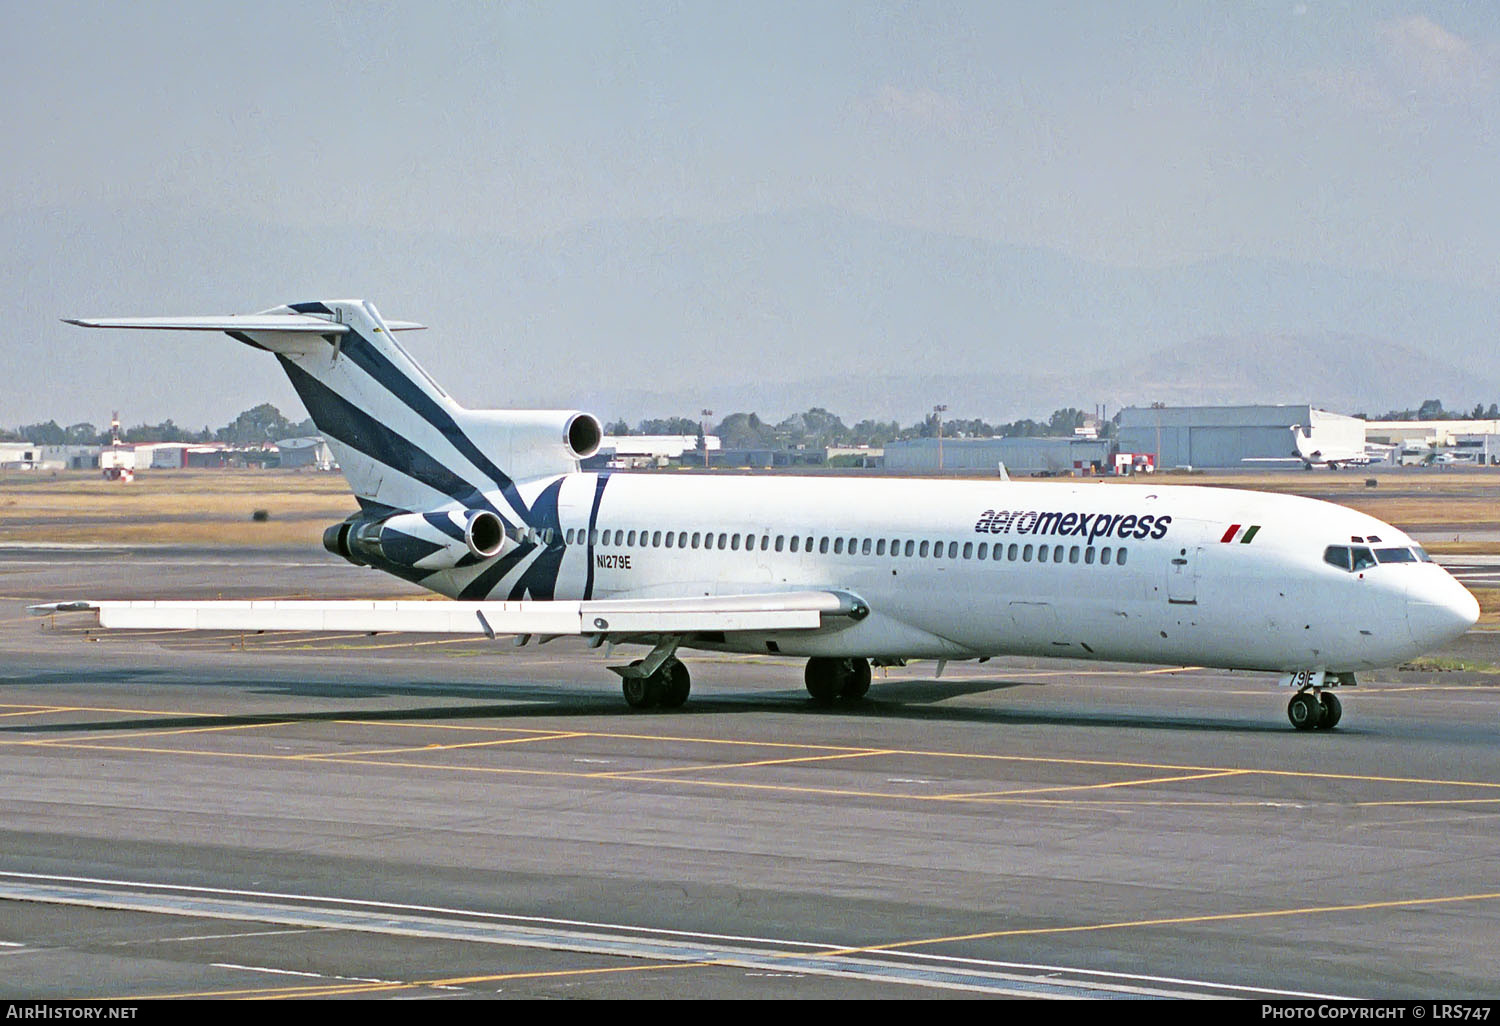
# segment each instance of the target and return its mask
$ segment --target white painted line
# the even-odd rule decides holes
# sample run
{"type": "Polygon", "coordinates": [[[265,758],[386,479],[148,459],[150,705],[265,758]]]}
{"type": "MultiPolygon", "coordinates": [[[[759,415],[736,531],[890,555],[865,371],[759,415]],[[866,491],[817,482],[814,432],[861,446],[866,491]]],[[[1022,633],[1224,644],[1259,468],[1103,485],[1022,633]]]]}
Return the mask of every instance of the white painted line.
{"type": "Polygon", "coordinates": [[[321,979],[342,982],[352,982],[387,985],[403,985],[403,981],[321,974],[313,972],[244,965],[231,963],[210,963],[213,967],[271,974],[321,979]]]}
{"type": "Polygon", "coordinates": [[[322,979],[329,979],[333,978],[319,973],[243,965],[230,963],[211,963],[211,967],[236,970],[322,979]]]}
{"type": "MultiPolygon", "coordinates": [[[[155,939],[149,943],[165,943],[188,942],[223,939],[309,933],[314,932],[307,928],[253,931],[205,935],[196,935],[155,939]]],[[[133,940],[125,943],[134,944],[140,942],[133,940]]]]}
{"type": "MultiPolygon", "coordinates": [[[[363,932],[607,955],[619,958],[708,963],[771,974],[803,974],[1023,997],[1084,997],[1095,996],[1194,997],[1228,992],[1303,997],[1332,997],[1219,983],[1053,966],[1034,966],[883,949],[878,945],[833,945],[773,938],[741,939],[739,944],[725,944],[723,936],[616,924],[590,923],[587,930],[555,925],[576,922],[425,906],[172,885],[93,880],[97,884],[145,888],[137,891],[69,886],[56,881],[80,879],[0,871],[15,881],[0,887],[0,898],[60,904],[125,909],[157,914],[257,921],[314,928],[330,927],[363,932]],[[283,899],[275,904],[228,896],[258,894],[283,899]],[[443,916],[396,913],[397,909],[447,913],[443,916]]],[[[224,962],[223,967],[288,975],[318,975],[258,966],[238,966],[224,962]]]]}

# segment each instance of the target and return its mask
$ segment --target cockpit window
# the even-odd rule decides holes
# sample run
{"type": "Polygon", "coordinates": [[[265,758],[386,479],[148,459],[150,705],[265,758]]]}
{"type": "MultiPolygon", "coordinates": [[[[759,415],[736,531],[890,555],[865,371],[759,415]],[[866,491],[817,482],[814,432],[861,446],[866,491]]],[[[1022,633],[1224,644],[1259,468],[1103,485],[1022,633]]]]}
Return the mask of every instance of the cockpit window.
{"type": "Polygon", "coordinates": [[[1402,547],[1383,547],[1375,550],[1376,557],[1381,564],[1417,561],[1410,549],[1402,547]]]}
{"type": "Polygon", "coordinates": [[[1345,571],[1350,570],[1350,550],[1348,546],[1329,546],[1325,550],[1323,558],[1326,563],[1345,571]]]}
{"type": "Polygon", "coordinates": [[[1351,551],[1353,560],[1352,570],[1356,572],[1371,568],[1376,565],[1375,557],[1369,548],[1361,547],[1353,547],[1351,551]]]}
{"type": "Polygon", "coordinates": [[[1432,563],[1433,561],[1429,554],[1421,546],[1414,546],[1412,550],[1420,562],[1432,563]]]}

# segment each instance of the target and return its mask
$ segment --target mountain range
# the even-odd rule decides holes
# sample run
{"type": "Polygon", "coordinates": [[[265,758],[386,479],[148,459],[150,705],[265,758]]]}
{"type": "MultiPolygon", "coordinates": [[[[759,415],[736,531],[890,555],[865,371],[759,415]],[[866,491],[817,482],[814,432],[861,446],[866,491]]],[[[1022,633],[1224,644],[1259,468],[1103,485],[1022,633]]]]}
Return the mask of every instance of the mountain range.
{"type": "Polygon", "coordinates": [[[0,214],[0,297],[11,321],[0,348],[17,372],[0,385],[4,424],[48,419],[104,421],[115,408],[129,424],[172,417],[180,424],[217,423],[262,400],[301,410],[274,364],[211,336],[86,333],[58,322],[59,317],[256,311],[285,301],[362,296],[393,318],[420,320],[432,330],[402,337],[415,356],[467,406],[585,407],[606,420],[753,410],[772,421],[818,404],[852,421],[868,417],[912,422],[942,402],[954,417],[1043,417],[1060,406],[1295,402],[1372,415],[1439,397],[1452,408],[1500,400],[1500,295],[1489,289],[1361,271],[1230,257],[1154,270],[1111,267],[1049,251],[909,228],[824,209],[759,214],[711,224],[680,220],[598,222],[539,239],[333,226],[295,219],[249,223],[183,210],[117,206],[0,214]]]}

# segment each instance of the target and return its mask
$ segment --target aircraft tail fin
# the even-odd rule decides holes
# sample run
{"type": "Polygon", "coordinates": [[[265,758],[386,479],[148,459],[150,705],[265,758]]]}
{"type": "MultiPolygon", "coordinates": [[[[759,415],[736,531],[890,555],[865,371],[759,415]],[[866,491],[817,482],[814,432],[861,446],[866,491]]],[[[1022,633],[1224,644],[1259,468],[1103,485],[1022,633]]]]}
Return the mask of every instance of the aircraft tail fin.
{"type": "Polygon", "coordinates": [[[410,322],[385,322],[373,304],[360,300],[293,303],[256,314],[177,318],[71,319],[67,322],[89,327],[224,331],[241,342],[275,355],[334,454],[361,506],[376,513],[432,510],[451,505],[496,511],[514,528],[528,523],[527,506],[516,489],[519,481],[577,469],[578,460],[596,452],[603,432],[594,416],[576,411],[488,411],[464,409],[435,382],[395,339],[392,332],[423,327],[410,322]]]}

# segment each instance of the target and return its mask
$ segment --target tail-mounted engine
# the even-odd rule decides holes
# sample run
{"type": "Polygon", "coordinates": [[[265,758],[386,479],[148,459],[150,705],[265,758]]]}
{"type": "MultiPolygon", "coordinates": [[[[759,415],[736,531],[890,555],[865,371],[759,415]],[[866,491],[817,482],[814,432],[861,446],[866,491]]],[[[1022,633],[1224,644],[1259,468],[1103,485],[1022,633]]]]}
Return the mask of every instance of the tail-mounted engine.
{"type": "Polygon", "coordinates": [[[418,570],[437,571],[470,565],[500,555],[510,543],[502,519],[491,511],[457,510],[437,513],[404,513],[381,519],[371,519],[355,516],[324,531],[323,544],[327,550],[357,565],[391,565],[418,570]]]}

